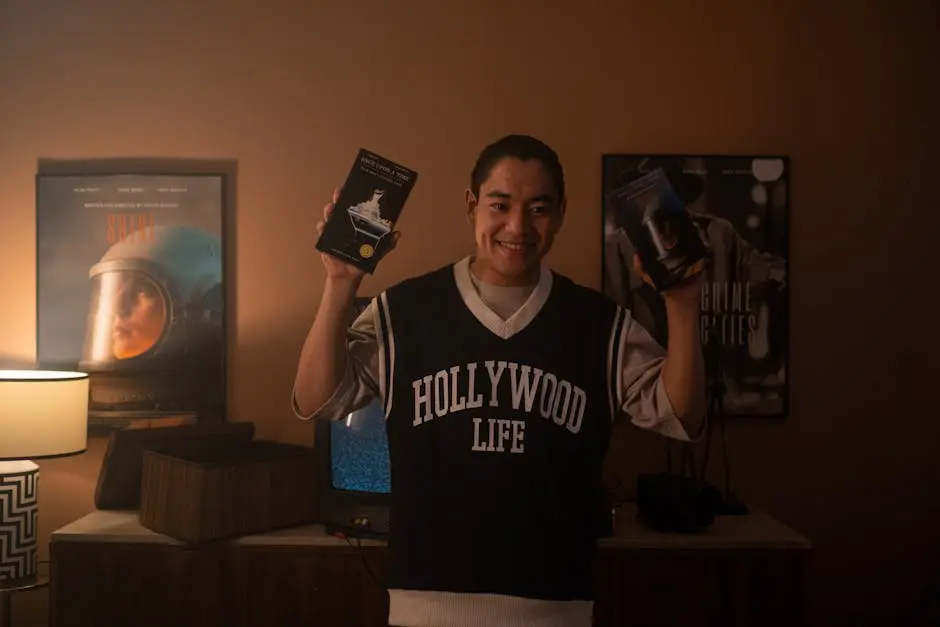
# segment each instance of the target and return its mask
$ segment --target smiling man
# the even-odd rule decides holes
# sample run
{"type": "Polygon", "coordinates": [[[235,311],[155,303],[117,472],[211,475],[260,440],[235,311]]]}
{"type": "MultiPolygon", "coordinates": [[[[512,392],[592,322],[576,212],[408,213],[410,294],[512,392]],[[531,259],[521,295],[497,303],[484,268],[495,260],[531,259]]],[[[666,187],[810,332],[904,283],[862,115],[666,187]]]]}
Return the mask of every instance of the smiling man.
{"type": "Polygon", "coordinates": [[[592,569],[597,540],[596,515],[601,502],[601,472],[614,420],[626,415],[636,426],[684,441],[700,432],[704,406],[704,388],[698,330],[699,282],[682,285],[665,294],[671,338],[668,355],[617,303],[543,266],[567,213],[563,169],[555,152],[541,141],[525,135],[509,135],[487,146],[478,157],[465,198],[466,216],[474,231],[476,249],[472,255],[387,289],[346,330],[350,307],[363,277],[362,271],[323,254],[327,277],[320,306],[301,354],[294,387],[294,410],[303,419],[338,419],[378,397],[384,406],[391,462],[392,487],[387,580],[390,598],[389,625],[400,627],[432,626],[589,627],[593,610],[592,569]]]}
{"type": "Polygon", "coordinates": [[[546,167],[539,159],[506,156],[493,163],[487,160],[479,164],[471,176],[471,188],[465,192],[468,217],[474,227],[477,250],[470,269],[483,283],[507,287],[533,285],[538,282],[541,259],[551,249],[555,235],[561,228],[565,210],[565,204],[551,176],[547,176],[546,167]]]}

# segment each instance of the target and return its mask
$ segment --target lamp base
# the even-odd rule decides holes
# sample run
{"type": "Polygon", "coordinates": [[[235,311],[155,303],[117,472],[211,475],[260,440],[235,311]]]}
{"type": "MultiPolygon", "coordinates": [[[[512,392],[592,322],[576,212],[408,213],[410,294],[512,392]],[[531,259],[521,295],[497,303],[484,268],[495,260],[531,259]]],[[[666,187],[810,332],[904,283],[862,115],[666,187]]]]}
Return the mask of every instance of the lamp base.
{"type": "Polygon", "coordinates": [[[39,468],[33,461],[0,462],[0,585],[36,577],[38,573],[37,546],[38,526],[38,496],[39,468]]]}

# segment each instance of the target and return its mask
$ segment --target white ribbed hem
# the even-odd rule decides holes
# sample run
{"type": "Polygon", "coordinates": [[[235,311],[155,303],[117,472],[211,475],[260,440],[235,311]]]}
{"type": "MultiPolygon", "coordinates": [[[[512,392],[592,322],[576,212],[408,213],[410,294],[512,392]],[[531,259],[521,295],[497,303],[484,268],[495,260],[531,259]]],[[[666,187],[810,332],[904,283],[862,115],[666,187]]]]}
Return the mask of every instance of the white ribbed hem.
{"type": "Polygon", "coordinates": [[[494,594],[478,594],[390,589],[389,594],[390,605],[388,622],[391,627],[591,627],[593,619],[593,601],[549,601],[494,594]]]}

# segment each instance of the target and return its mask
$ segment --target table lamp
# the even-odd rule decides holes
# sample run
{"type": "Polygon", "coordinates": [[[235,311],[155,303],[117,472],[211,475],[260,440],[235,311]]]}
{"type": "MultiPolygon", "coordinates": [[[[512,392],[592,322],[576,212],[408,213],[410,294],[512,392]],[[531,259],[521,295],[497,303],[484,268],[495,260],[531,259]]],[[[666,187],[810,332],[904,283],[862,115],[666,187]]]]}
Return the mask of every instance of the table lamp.
{"type": "Polygon", "coordinates": [[[39,467],[31,460],[76,455],[85,452],[87,444],[87,421],[89,397],[89,379],[87,373],[43,370],[0,370],[0,587],[37,577],[37,540],[39,467]]]}

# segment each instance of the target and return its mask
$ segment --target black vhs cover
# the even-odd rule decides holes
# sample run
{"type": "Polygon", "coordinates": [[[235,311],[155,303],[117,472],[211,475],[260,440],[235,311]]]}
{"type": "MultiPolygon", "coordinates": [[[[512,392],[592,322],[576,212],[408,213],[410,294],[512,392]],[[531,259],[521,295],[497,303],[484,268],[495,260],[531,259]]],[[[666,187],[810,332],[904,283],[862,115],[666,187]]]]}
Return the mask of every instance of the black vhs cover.
{"type": "Polygon", "coordinates": [[[417,179],[417,172],[367,150],[361,149],[340,192],[338,200],[316,244],[317,249],[372,274],[381,259],[387,251],[394,227],[417,179]]]}

